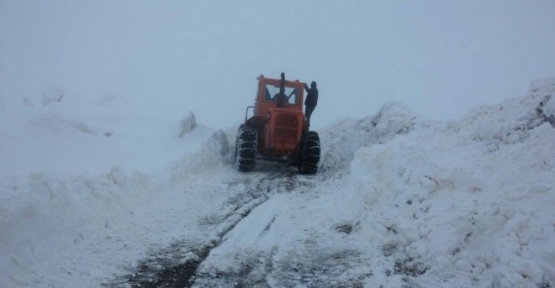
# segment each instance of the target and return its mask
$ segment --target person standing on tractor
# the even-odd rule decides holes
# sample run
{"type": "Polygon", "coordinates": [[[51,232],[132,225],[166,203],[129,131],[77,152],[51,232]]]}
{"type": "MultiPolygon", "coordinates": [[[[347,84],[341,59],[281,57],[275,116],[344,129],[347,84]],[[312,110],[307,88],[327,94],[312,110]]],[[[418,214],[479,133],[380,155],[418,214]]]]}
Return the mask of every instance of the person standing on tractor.
{"type": "Polygon", "coordinates": [[[314,110],[317,105],[318,97],[318,92],[317,85],[315,81],[311,81],[311,85],[310,89],[306,83],[305,82],[304,87],[307,92],[307,96],[304,105],[305,103],[305,115],[307,119],[307,120],[310,124],[310,117],[314,110]]]}

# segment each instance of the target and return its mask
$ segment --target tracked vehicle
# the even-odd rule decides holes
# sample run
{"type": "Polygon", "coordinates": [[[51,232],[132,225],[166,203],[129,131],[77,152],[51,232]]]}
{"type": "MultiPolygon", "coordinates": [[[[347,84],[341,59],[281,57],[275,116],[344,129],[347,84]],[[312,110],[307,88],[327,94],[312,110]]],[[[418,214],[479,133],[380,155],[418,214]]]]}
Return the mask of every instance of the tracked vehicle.
{"type": "Polygon", "coordinates": [[[239,126],[235,143],[235,165],[239,171],[247,172],[255,169],[257,161],[274,161],[281,162],[296,166],[301,174],[317,174],[320,157],[320,140],[317,132],[309,130],[309,124],[303,112],[304,87],[305,83],[296,80],[292,81],[285,80],[285,76],[282,72],[280,79],[265,78],[262,74],[258,78],[258,88],[254,106],[248,106],[245,113],[245,122],[239,126]]]}

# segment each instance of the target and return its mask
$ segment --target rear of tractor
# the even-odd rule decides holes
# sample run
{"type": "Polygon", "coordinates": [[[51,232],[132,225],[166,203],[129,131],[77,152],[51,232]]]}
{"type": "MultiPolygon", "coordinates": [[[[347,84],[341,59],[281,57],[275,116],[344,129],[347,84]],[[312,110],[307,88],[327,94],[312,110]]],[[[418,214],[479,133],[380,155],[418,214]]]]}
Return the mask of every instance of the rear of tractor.
{"type": "Polygon", "coordinates": [[[241,171],[252,171],[259,160],[282,162],[297,166],[301,174],[313,174],[317,173],[320,156],[320,142],[319,135],[314,131],[309,131],[309,124],[303,113],[304,83],[297,81],[286,81],[283,72],[280,79],[265,78],[262,74],[258,78],[258,91],[254,106],[247,107],[245,121],[239,128],[236,139],[235,148],[235,165],[241,171]],[[248,117],[250,109],[252,116],[248,117]]]}

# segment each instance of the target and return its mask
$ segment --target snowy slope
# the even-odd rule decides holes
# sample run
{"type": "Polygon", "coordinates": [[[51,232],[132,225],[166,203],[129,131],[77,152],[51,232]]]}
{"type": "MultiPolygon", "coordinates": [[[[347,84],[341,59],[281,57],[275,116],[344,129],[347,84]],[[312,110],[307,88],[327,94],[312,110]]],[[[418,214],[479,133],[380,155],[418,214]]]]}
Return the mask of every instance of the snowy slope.
{"type": "Polygon", "coordinates": [[[401,103],[386,103],[378,113],[359,120],[347,119],[320,130],[323,148],[320,173],[314,176],[296,175],[295,170],[272,165],[260,165],[255,173],[238,173],[231,164],[228,139],[236,128],[214,132],[200,125],[180,138],[182,119],[190,119],[188,113],[168,115],[140,109],[131,101],[108,97],[109,106],[68,93],[59,101],[29,99],[1,116],[15,125],[1,128],[2,162],[13,166],[3,164],[0,188],[0,287],[126,287],[145,280],[155,284],[168,267],[202,260],[194,279],[195,287],[474,287],[552,287],[555,283],[555,190],[555,129],[555,99],[555,78],[534,82],[526,97],[475,109],[459,120],[442,123],[423,118],[401,103]],[[25,155],[48,150],[29,158],[25,155]]]}

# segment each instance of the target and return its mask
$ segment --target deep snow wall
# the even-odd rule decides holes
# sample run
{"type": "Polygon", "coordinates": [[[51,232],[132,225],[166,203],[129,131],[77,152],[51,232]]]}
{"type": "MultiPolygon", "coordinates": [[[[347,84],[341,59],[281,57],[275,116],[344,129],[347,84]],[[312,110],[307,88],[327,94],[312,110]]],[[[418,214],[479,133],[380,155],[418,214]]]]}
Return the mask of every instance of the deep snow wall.
{"type": "Polygon", "coordinates": [[[350,167],[350,183],[341,205],[336,210],[337,217],[350,225],[356,238],[368,241],[360,244],[376,263],[391,262],[368,283],[390,287],[400,287],[404,284],[427,287],[549,287],[555,283],[555,153],[555,124],[551,123],[554,113],[555,78],[534,82],[527,97],[470,111],[462,120],[448,122],[445,126],[418,130],[396,137],[384,145],[374,144],[357,150],[350,167]],[[393,277],[381,276],[397,274],[397,280],[393,277]]]}
{"type": "MultiPolygon", "coordinates": [[[[226,198],[221,196],[217,182],[205,181],[214,170],[227,169],[229,143],[223,132],[219,131],[206,138],[197,150],[185,155],[163,168],[147,173],[115,166],[108,172],[97,175],[79,174],[51,175],[44,173],[35,173],[28,176],[18,176],[4,177],[0,183],[0,256],[0,287],[42,287],[49,285],[60,287],[97,287],[119,275],[126,273],[153,250],[161,249],[185,238],[191,243],[204,240],[197,235],[209,232],[187,229],[188,225],[198,225],[198,218],[212,210],[205,208],[212,204],[216,210],[226,198]]],[[[194,136],[203,138],[202,134],[194,136]]]]}

